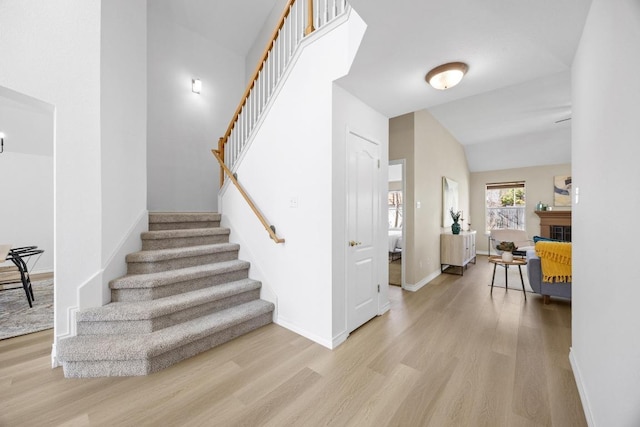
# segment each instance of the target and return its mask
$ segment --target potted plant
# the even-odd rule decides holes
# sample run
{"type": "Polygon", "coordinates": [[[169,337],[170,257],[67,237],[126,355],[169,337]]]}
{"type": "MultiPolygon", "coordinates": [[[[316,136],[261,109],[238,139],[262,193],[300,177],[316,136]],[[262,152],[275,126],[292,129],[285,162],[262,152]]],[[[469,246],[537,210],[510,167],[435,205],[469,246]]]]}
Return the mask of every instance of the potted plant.
{"type": "Polygon", "coordinates": [[[461,227],[459,223],[460,218],[462,214],[462,212],[460,211],[456,211],[454,212],[453,208],[450,208],[450,212],[453,222],[452,227],[451,225],[452,233],[458,235],[461,231],[461,227]]]}
{"type": "Polygon", "coordinates": [[[500,242],[496,247],[497,250],[503,251],[501,256],[503,261],[509,262],[513,261],[513,251],[517,250],[517,248],[513,242],[509,242],[503,241],[505,242],[500,242]]]}

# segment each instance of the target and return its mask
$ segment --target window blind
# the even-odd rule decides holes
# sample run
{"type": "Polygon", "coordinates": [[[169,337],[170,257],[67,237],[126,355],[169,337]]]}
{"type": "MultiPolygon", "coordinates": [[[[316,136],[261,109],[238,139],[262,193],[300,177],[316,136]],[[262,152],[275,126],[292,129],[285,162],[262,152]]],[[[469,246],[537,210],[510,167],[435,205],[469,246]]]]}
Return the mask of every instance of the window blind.
{"type": "Polygon", "coordinates": [[[515,182],[511,182],[491,183],[487,183],[486,185],[486,189],[488,190],[492,190],[516,188],[524,188],[525,186],[525,182],[523,181],[517,181],[515,182]]]}

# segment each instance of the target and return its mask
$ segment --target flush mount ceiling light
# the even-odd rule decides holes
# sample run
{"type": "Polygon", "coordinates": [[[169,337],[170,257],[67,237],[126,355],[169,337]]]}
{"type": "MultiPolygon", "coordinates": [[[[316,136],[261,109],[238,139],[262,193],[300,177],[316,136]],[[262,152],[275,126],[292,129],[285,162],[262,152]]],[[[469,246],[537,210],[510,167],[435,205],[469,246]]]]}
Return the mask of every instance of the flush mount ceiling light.
{"type": "Polygon", "coordinates": [[[199,94],[201,93],[202,87],[202,83],[200,79],[192,79],[192,92],[199,94]]]}
{"type": "Polygon", "coordinates": [[[430,85],[436,89],[443,90],[450,88],[458,84],[462,79],[468,69],[467,64],[460,62],[453,62],[444,64],[437,67],[428,72],[425,78],[430,85]]]}

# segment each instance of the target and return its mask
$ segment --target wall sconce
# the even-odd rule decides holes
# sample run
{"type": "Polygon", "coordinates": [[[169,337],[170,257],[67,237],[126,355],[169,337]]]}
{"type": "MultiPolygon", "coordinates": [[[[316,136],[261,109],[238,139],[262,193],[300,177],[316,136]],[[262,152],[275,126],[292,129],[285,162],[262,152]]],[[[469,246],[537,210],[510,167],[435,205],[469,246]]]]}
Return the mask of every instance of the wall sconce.
{"type": "Polygon", "coordinates": [[[5,134],[2,132],[0,132],[0,153],[3,153],[4,149],[4,142],[5,134]]]}
{"type": "Polygon", "coordinates": [[[435,68],[428,72],[425,78],[430,85],[436,89],[443,90],[450,88],[458,84],[462,79],[468,69],[467,64],[460,62],[454,62],[450,63],[444,64],[435,68]]]}
{"type": "Polygon", "coordinates": [[[200,79],[192,79],[192,92],[198,94],[202,93],[201,92],[202,87],[202,83],[200,79]]]}

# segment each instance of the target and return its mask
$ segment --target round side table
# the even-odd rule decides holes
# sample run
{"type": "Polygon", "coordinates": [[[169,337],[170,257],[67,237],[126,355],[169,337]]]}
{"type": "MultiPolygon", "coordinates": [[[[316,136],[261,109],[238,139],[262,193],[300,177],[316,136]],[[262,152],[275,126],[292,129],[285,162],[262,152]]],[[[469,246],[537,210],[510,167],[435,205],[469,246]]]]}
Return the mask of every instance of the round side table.
{"type": "Polygon", "coordinates": [[[507,261],[503,260],[501,256],[489,256],[489,262],[494,264],[493,274],[492,278],[491,289],[491,295],[493,290],[495,277],[496,268],[499,264],[505,268],[505,293],[508,289],[508,268],[511,266],[518,266],[519,271],[521,280],[522,288],[525,300],[526,302],[526,294],[521,268],[521,266],[526,265],[527,263],[526,259],[514,259],[511,261],[507,261]]]}

